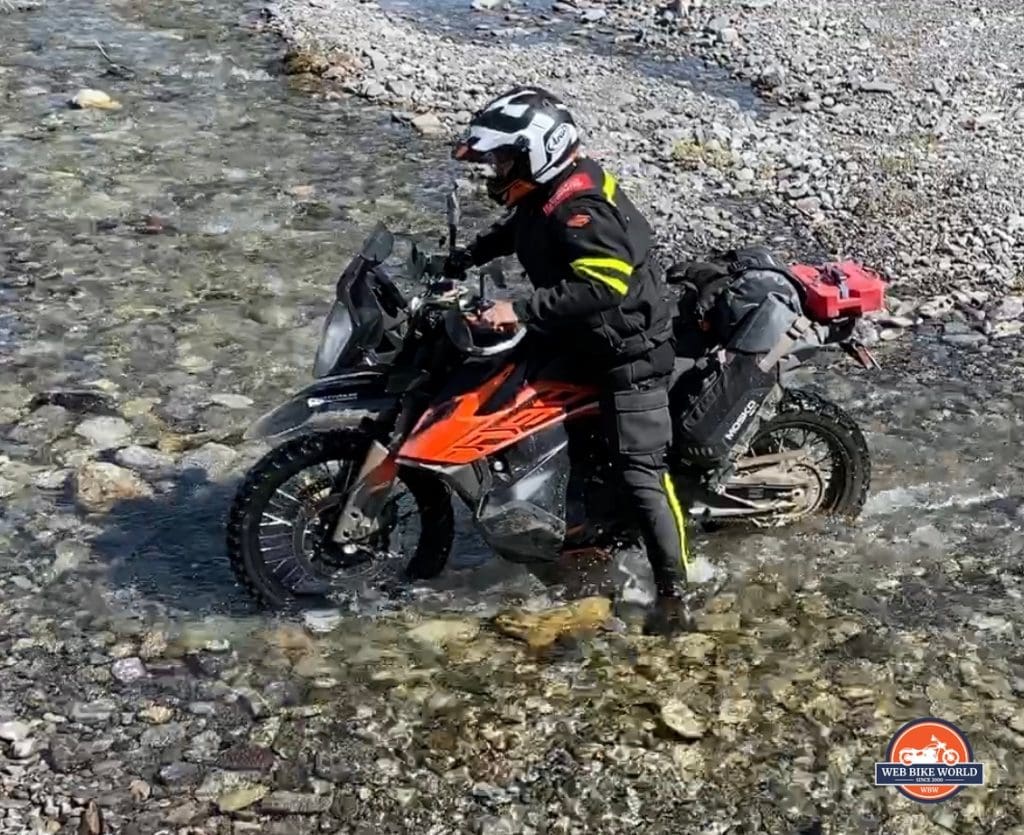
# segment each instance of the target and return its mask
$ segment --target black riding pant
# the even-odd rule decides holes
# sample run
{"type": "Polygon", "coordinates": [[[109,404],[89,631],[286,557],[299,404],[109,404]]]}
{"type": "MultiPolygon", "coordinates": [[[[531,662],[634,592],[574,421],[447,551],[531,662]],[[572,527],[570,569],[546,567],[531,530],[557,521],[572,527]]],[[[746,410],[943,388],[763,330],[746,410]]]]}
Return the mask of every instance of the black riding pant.
{"type": "Polygon", "coordinates": [[[601,405],[606,435],[615,467],[623,481],[643,539],[659,596],[676,596],[685,581],[685,566],[688,561],[685,516],[666,465],[666,457],[672,434],[668,389],[672,357],[668,346],[663,346],[654,357],[647,356],[616,369],[607,377],[601,405]]]}

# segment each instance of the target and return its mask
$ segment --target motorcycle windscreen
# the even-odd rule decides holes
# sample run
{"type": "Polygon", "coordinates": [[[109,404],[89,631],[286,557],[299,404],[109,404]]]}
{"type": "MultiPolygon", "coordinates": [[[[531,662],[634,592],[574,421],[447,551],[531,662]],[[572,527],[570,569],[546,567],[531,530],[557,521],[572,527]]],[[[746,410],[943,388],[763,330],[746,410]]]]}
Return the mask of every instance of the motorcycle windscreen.
{"type": "Polygon", "coordinates": [[[522,364],[507,364],[480,385],[440,398],[422,417],[400,450],[400,460],[444,466],[461,466],[486,458],[536,433],[562,422],[568,417],[597,411],[596,392],[590,387],[546,379],[526,381],[522,364]]]}
{"type": "Polygon", "coordinates": [[[336,367],[348,347],[353,335],[353,323],[351,314],[345,304],[335,300],[325,320],[314,361],[313,374],[314,378],[323,378],[330,374],[336,367]]]}

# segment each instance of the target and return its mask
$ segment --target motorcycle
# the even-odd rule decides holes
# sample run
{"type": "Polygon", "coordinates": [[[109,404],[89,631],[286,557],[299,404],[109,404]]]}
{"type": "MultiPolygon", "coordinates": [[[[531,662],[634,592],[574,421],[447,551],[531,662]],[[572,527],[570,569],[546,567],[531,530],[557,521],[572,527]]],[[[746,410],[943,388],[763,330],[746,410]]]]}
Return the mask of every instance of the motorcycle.
{"type": "MultiPolygon", "coordinates": [[[[489,305],[486,281],[504,287],[499,273],[444,278],[444,252],[428,255],[414,245],[409,258],[410,278],[424,289],[408,300],[384,269],[396,243],[393,234],[378,224],[340,276],[314,361],[314,382],[256,421],[246,435],[278,443],[252,468],[238,490],[228,521],[228,554],[236,576],[258,601],[275,608],[326,599],[342,579],[398,552],[412,551],[404,570],[411,579],[435,578],[447,565],[455,529],[452,495],[464,502],[481,537],[503,559],[533,565],[552,565],[568,555],[599,552],[640,540],[610,464],[599,423],[598,391],[569,360],[539,356],[524,328],[511,333],[478,330],[470,322],[489,305]],[[420,522],[406,542],[408,521],[420,522]]],[[[861,429],[838,406],[815,394],[783,387],[781,376],[826,346],[840,345],[867,368],[875,362],[853,337],[853,327],[866,305],[851,304],[848,289],[827,280],[801,294],[767,278],[756,286],[775,287],[752,304],[748,296],[720,344],[693,357],[679,356],[671,390],[675,437],[669,459],[679,502],[693,518],[709,524],[783,525],[814,514],[859,515],[869,490],[871,461],[861,429]]],[[[448,196],[448,248],[456,248],[459,212],[455,191],[448,196]]]]}

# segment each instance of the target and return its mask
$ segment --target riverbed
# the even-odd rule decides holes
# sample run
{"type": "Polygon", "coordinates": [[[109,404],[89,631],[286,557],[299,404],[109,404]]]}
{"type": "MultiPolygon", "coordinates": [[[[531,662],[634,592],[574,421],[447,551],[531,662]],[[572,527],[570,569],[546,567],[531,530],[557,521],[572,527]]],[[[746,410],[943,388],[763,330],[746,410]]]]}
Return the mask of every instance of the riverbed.
{"type": "MultiPolygon", "coordinates": [[[[678,832],[1009,832],[1023,823],[1024,675],[1020,656],[1024,487],[1020,449],[1024,380],[1020,338],[975,339],[969,316],[879,346],[883,370],[869,375],[829,356],[795,380],[828,394],[863,423],[874,458],[873,492],[858,523],[809,523],[796,529],[699,536],[695,547],[726,583],[703,614],[701,631],[672,643],[642,638],[628,615],[538,654],[492,625],[489,616],[502,608],[562,603],[520,570],[492,561],[471,536],[459,540],[454,568],[398,605],[372,599],[341,611],[283,621],[255,611],[226,570],[223,517],[240,473],[261,449],[240,440],[247,423],[306,381],[335,276],[374,221],[425,241],[442,234],[444,190],[455,173],[443,143],[420,137],[384,109],[279,71],[283,45],[259,30],[260,7],[228,3],[69,2],[3,17],[6,47],[0,59],[0,305],[0,830],[7,832],[485,832],[678,832]],[[872,768],[900,723],[927,714],[960,724],[987,770],[987,786],[927,808],[871,785],[872,768]],[[82,473],[112,460],[134,475],[110,506],[82,507],[82,473]],[[100,88],[122,105],[117,111],[71,110],[65,102],[80,88],[100,88]],[[78,830],[80,818],[99,814],[104,828],[78,830]]],[[[637,589],[647,583],[643,561],[632,554],[621,563],[637,589]]],[[[470,200],[467,224],[482,225],[487,207],[470,200]]]]}

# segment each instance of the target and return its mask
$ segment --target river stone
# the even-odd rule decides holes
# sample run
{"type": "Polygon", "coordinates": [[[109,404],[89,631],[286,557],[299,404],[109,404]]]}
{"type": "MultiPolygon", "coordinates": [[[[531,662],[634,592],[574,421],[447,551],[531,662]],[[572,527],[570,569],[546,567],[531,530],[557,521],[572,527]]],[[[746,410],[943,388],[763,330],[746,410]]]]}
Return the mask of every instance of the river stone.
{"type": "Polygon", "coordinates": [[[884,80],[868,80],[860,83],[859,88],[862,92],[875,93],[894,94],[898,88],[896,83],[884,80]]]}
{"type": "Polygon", "coordinates": [[[179,462],[179,468],[183,473],[192,470],[199,470],[211,481],[217,480],[226,475],[237,457],[237,453],[231,448],[221,444],[211,442],[183,456],[179,462]]]}
{"type": "Polygon", "coordinates": [[[18,721],[9,721],[0,723],[0,740],[7,742],[19,742],[28,738],[30,732],[30,728],[26,723],[18,721]]]}
{"type": "Polygon", "coordinates": [[[132,657],[119,660],[114,662],[111,667],[111,674],[118,681],[125,684],[131,683],[140,679],[145,678],[148,674],[146,669],[141,659],[136,657],[132,657]]]}
{"type": "Polygon", "coordinates": [[[153,497],[153,489],[134,473],[114,464],[103,462],[87,462],[75,473],[76,495],[79,503],[88,510],[94,512],[107,512],[118,502],[153,497]]]}
{"type": "Polygon", "coordinates": [[[246,409],[253,405],[253,400],[243,395],[228,393],[217,393],[210,396],[211,402],[229,409],[246,409]]]}
{"type": "Polygon", "coordinates": [[[145,660],[152,660],[160,657],[168,650],[168,641],[167,636],[161,629],[154,629],[146,632],[142,638],[139,649],[139,656],[145,660]]]}
{"type": "Polygon", "coordinates": [[[699,633],[690,633],[677,638],[674,645],[683,657],[696,662],[703,662],[715,651],[716,645],[715,640],[706,635],[699,633]]]}
{"type": "Polygon", "coordinates": [[[115,460],[117,464],[128,469],[141,472],[168,472],[174,468],[175,460],[171,455],[152,448],[135,445],[131,445],[119,450],[115,455],[115,460]]]}
{"type": "Polygon", "coordinates": [[[397,97],[402,100],[407,100],[411,98],[415,91],[415,87],[412,82],[404,79],[397,79],[388,82],[388,89],[397,97]]]}
{"type": "Polygon", "coordinates": [[[39,748],[38,740],[31,738],[20,740],[12,743],[10,748],[12,759],[21,760],[27,759],[33,756],[39,748]]]}
{"type": "Polygon", "coordinates": [[[328,811],[331,806],[333,797],[330,793],[321,795],[288,791],[276,791],[263,798],[261,805],[263,811],[281,814],[320,814],[328,811]]]}
{"type": "Polygon", "coordinates": [[[707,732],[707,724],[705,720],[695,714],[693,710],[683,702],[678,700],[671,700],[663,704],[660,710],[660,717],[665,726],[683,738],[694,740],[702,738],[707,732]]]}
{"type": "Polygon", "coordinates": [[[736,612],[724,612],[710,613],[702,612],[695,615],[696,628],[701,632],[734,632],[740,630],[740,614],[736,612]]]}
{"type": "Polygon", "coordinates": [[[445,134],[445,127],[436,114],[431,113],[427,113],[416,116],[412,119],[411,123],[414,129],[421,134],[427,136],[439,136],[445,134]]]}
{"type": "Polygon", "coordinates": [[[249,784],[226,792],[218,797],[216,801],[218,809],[223,813],[230,813],[240,811],[251,806],[259,801],[267,795],[268,789],[265,785],[249,784]]]}
{"type": "Polygon", "coordinates": [[[82,543],[64,539],[55,546],[55,559],[51,566],[52,575],[56,578],[70,571],[74,571],[87,561],[91,553],[89,547],[82,543]]]}
{"type": "Polygon", "coordinates": [[[724,724],[735,725],[742,725],[747,723],[754,711],[755,705],[752,700],[740,698],[741,699],[724,699],[720,707],[718,720],[724,724]]]}
{"type": "Polygon", "coordinates": [[[75,429],[76,434],[88,440],[94,446],[101,449],[117,447],[131,436],[131,427],[129,423],[120,417],[103,416],[90,418],[77,425],[75,429]]]}
{"type": "Polygon", "coordinates": [[[575,601],[567,605],[539,612],[516,610],[500,613],[494,620],[495,627],[503,633],[526,641],[530,647],[537,649],[549,646],[563,636],[574,636],[581,633],[593,632],[602,627],[611,615],[611,604],[609,598],[593,597],[575,601]]]}
{"type": "Polygon", "coordinates": [[[139,712],[139,716],[149,722],[155,725],[163,724],[167,722],[174,716],[174,710],[164,705],[152,705],[139,712]]]}
{"type": "Polygon", "coordinates": [[[185,726],[180,723],[170,723],[149,728],[143,732],[140,738],[140,744],[145,747],[161,749],[169,747],[185,740],[187,733],[185,726]]]}
{"type": "Polygon", "coordinates": [[[70,715],[74,721],[86,723],[108,723],[117,709],[116,703],[107,699],[99,699],[89,703],[75,702],[72,706],[70,715]]]}
{"type": "Polygon", "coordinates": [[[410,638],[420,643],[438,646],[443,646],[454,643],[467,643],[477,636],[480,630],[480,625],[478,621],[471,619],[437,619],[424,622],[413,628],[408,633],[410,638]]]}
{"type": "Polygon", "coordinates": [[[196,764],[182,762],[175,762],[162,767],[157,775],[160,783],[171,788],[180,788],[193,785],[199,782],[200,770],[196,764]]]}
{"type": "Polygon", "coordinates": [[[69,101],[70,106],[76,109],[84,109],[88,108],[106,110],[116,110],[121,108],[120,104],[103,91],[92,89],[80,89],[69,101]]]}

